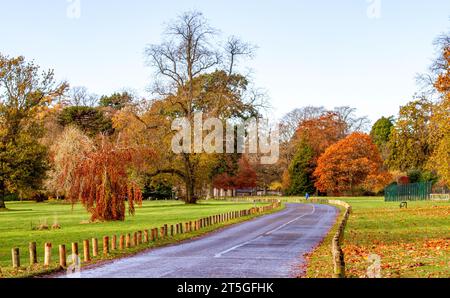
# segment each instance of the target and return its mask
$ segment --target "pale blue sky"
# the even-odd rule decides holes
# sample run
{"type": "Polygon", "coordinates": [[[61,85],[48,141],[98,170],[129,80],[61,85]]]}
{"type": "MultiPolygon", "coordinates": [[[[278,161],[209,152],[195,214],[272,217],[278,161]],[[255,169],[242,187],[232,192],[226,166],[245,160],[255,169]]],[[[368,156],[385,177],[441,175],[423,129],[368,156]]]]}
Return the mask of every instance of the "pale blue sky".
{"type": "Polygon", "coordinates": [[[450,0],[371,0],[381,2],[380,19],[368,18],[369,0],[312,0],[308,1],[290,0],[184,0],[160,1],[81,0],[81,16],[77,19],[68,18],[66,11],[70,1],[64,0],[0,0],[0,52],[10,56],[25,55],[27,59],[34,59],[41,67],[54,68],[58,79],[67,79],[72,86],[87,86],[91,92],[102,95],[126,88],[134,88],[144,95],[146,87],[151,83],[152,71],[145,66],[143,52],[146,44],[159,42],[165,24],[184,11],[196,9],[204,13],[214,27],[221,30],[223,37],[234,35],[259,46],[255,59],[247,65],[253,69],[253,75],[256,85],[267,90],[277,117],[297,107],[308,105],[323,105],[330,108],[340,105],[348,105],[358,108],[360,114],[368,115],[372,120],[397,113],[399,106],[409,101],[417,90],[415,79],[417,73],[425,71],[435,54],[432,42],[437,35],[450,29],[450,0]]]}

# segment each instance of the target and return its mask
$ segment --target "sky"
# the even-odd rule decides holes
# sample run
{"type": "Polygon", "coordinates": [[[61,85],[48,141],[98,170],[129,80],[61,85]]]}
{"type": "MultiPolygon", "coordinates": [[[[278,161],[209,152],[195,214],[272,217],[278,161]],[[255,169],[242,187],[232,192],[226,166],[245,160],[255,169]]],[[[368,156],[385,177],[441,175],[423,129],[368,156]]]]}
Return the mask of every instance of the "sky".
{"type": "Polygon", "coordinates": [[[0,0],[0,54],[11,56],[23,55],[44,68],[53,68],[58,80],[66,80],[73,86],[84,86],[97,95],[109,94],[125,89],[133,89],[143,96],[149,97],[148,88],[152,83],[153,71],[145,65],[144,50],[147,44],[159,44],[166,25],[184,11],[200,10],[209,21],[210,25],[219,30],[222,38],[235,35],[248,42],[258,46],[255,58],[242,66],[244,70],[250,69],[255,86],[266,90],[273,108],[272,118],[279,118],[293,109],[310,105],[332,107],[347,105],[357,108],[359,115],[367,115],[373,122],[382,116],[396,115],[400,106],[410,101],[418,90],[416,74],[425,72],[436,54],[432,41],[440,34],[450,31],[450,1],[446,0],[268,0],[130,0],[126,1],[110,0],[0,0]]]}

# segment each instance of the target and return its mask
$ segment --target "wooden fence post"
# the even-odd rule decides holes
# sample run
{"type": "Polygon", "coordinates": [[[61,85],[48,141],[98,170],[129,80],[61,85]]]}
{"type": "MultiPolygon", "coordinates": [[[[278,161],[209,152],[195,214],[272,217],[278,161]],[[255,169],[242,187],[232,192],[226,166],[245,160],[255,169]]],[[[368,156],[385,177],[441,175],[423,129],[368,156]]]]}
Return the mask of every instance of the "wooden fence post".
{"type": "Polygon", "coordinates": [[[93,238],[92,241],[92,246],[93,254],[92,252],[93,257],[98,257],[98,240],[97,238],[93,238]]]}
{"type": "Polygon", "coordinates": [[[120,236],[119,245],[119,250],[123,250],[125,247],[125,236],[123,235],[120,236]]]}
{"type": "Polygon", "coordinates": [[[45,243],[44,252],[44,265],[48,267],[49,266],[50,266],[51,261],[52,245],[51,243],[45,243]]]}
{"type": "Polygon", "coordinates": [[[71,247],[72,249],[72,264],[74,264],[79,265],[77,264],[78,262],[79,251],[78,248],[78,243],[72,243],[71,247]]]}
{"type": "Polygon", "coordinates": [[[113,251],[117,250],[117,236],[115,235],[112,236],[111,245],[111,251],[113,251]]]}
{"type": "Polygon", "coordinates": [[[131,246],[131,235],[128,233],[126,236],[126,240],[125,245],[128,250],[131,246]]]}
{"type": "Polygon", "coordinates": [[[131,246],[132,244],[132,247],[138,246],[137,245],[138,236],[137,232],[134,232],[133,235],[133,240],[131,246]]]}
{"type": "Polygon", "coordinates": [[[137,234],[137,246],[140,246],[142,243],[142,231],[138,231],[137,234]]]}
{"type": "Polygon", "coordinates": [[[14,248],[11,250],[12,256],[12,265],[14,269],[16,269],[20,267],[20,253],[19,248],[14,248]]]}
{"type": "Polygon", "coordinates": [[[36,246],[37,248],[36,242],[30,242],[29,245],[29,256],[30,266],[32,266],[38,263],[37,258],[37,251],[36,246]]]}
{"type": "Polygon", "coordinates": [[[109,254],[109,238],[108,236],[104,236],[103,239],[103,255],[106,256],[109,254]]]}
{"type": "Polygon", "coordinates": [[[83,248],[84,262],[90,262],[91,258],[90,260],[90,253],[89,240],[84,240],[83,243],[83,248]]]}
{"type": "Polygon", "coordinates": [[[156,242],[156,238],[155,234],[154,229],[153,227],[150,231],[150,241],[154,242],[155,240],[156,242]]]}
{"type": "Polygon", "coordinates": [[[144,230],[144,243],[149,243],[149,232],[146,228],[146,230],[144,230]]]}
{"type": "Polygon", "coordinates": [[[59,245],[59,264],[61,268],[66,268],[67,266],[66,253],[66,249],[65,245],[59,245]]]}

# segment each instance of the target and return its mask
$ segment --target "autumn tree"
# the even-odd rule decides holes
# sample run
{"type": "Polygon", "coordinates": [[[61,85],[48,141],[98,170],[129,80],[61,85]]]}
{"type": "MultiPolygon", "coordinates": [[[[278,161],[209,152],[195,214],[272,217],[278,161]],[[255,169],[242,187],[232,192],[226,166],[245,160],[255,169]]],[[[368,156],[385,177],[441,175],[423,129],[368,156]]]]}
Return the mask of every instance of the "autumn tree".
{"type": "Polygon", "coordinates": [[[283,116],[280,122],[280,133],[281,141],[288,143],[292,140],[299,126],[303,121],[315,119],[320,117],[326,113],[326,109],[324,107],[306,106],[307,107],[297,108],[283,116]]]}
{"type": "Polygon", "coordinates": [[[406,171],[412,169],[424,170],[433,149],[429,141],[430,127],[429,128],[433,107],[433,103],[425,98],[420,98],[409,103],[401,108],[399,114],[398,118],[394,125],[388,144],[389,155],[385,163],[393,170],[397,170],[406,171]]]}
{"type": "Polygon", "coordinates": [[[80,129],[75,126],[67,126],[64,130],[57,138],[50,148],[50,160],[52,166],[48,173],[48,178],[45,183],[47,191],[51,194],[57,197],[65,197],[70,195],[71,188],[74,183],[76,170],[82,159],[95,149],[95,145],[93,140],[83,133],[80,129]]]}
{"type": "Polygon", "coordinates": [[[248,48],[238,49],[245,43],[239,43],[234,39],[229,40],[224,51],[214,44],[214,39],[217,35],[215,30],[209,26],[202,14],[193,11],[182,15],[168,26],[164,40],[161,44],[147,46],[146,53],[148,62],[155,72],[155,83],[153,90],[157,97],[146,111],[135,112],[131,108],[115,116],[117,127],[137,136],[140,141],[152,145],[158,158],[152,163],[148,175],[155,177],[163,176],[183,184],[185,203],[194,204],[199,199],[217,160],[217,155],[211,154],[195,153],[194,146],[186,152],[177,155],[172,151],[171,142],[176,131],[172,131],[172,122],[177,119],[186,119],[192,128],[195,114],[201,112],[205,118],[214,117],[224,122],[229,119],[240,119],[258,115],[257,107],[258,95],[249,88],[248,78],[237,73],[239,57],[249,56],[248,48]],[[129,129],[132,125],[136,129],[129,129]]]}
{"type": "Polygon", "coordinates": [[[442,95],[433,108],[433,113],[431,118],[429,142],[434,145],[434,149],[428,162],[427,168],[431,170],[435,170],[441,178],[442,182],[448,186],[450,186],[450,39],[447,35],[447,39],[443,39],[444,43],[443,46],[440,71],[435,84],[436,90],[442,95]]]}
{"type": "Polygon", "coordinates": [[[43,134],[42,123],[42,115],[49,106],[58,98],[62,97],[69,86],[65,83],[57,83],[54,78],[54,74],[52,70],[41,73],[40,68],[32,62],[26,62],[24,57],[9,58],[0,54],[0,158],[2,166],[0,173],[0,208],[5,208],[4,197],[8,192],[15,192],[22,196],[29,196],[40,190],[47,167],[47,150],[39,141],[43,134]]]}
{"type": "Polygon", "coordinates": [[[378,149],[369,136],[362,133],[353,133],[348,137],[329,147],[322,156],[318,159],[318,165],[314,173],[317,180],[315,185],[319,191],[337,195],[349,193],[354,196],[359,190],[365,190],[377,192],[383,189],[389,182],[391,178],[390,175],[382,170],[383,163],[378,149]]]}
{"type": "MultiPolygon", "coordinates": [[[[343,122],[337,114],[330,112],[326,112],[326,113],[316,118],[307,119],[301,122],[298,127],[295,135],[292,141],[291,150],[295,150],[292,154],[293,157],[289,159],[289,163],[285,171],[283,184],[289,189],[296,182],[290,175],[294,173],[291,170],[310,169],[315,169],[317,165],[317,161],[320,155],[330,146],[345,137],[345,133],[347,126],[345,122],[343,122]],[[312,157],[308,159],[309,163],[308,167],[293,167],[293,158],[300,148],[306,145],[312,150],[312,157]]],[[[311,175],[307,180],[310,181],[315,181],[309,170],[307,175],[311,175]]],[[[294,174],[298,177],[304,176],[304,173],[297,173],[294,174]]]]}
{"type": "Polygon", "coordinates": [[[287,170],[297,150],[298,141],[296,137],[296,133],[300,125],[305,121],[309,120],[316,119],[326,114],[326,109],[323,107],[305,106],[307,107],[297,108],[288,113],[281,119],[280,124],[280,156],[279,161],[277,164],[281,175],[284,169],[286,171],[285,178],[287,177],[287,170]]]}
{"type": "Polygon", "coordinates": [[[128,204],[128,210],[130,214],[134,214],[136,204],[142,204],[142,195],[141,188],[129,173],[135,167],[140,167],[139,156],[144,153],[139,149],[128,146],[119,142],[112,142],[105,137],[101,137],[94,148],[90,148],[90,141],[85,139],[79,132],[68,131],[68,138],[72,134],[82,142],[79,148],[70,149],[65,146],[59,148],[65,152],[58,152],[56,161],[61,170],[57,174],[56,180],[67,197],[73,204],[81,202],[91,215],[91,220],[110,221],[124,221],[126,213],[126,201],[128,204]],[[79,155],[73,157],[74,149],[79,155]],[[66,160],[68,164],[63,164],[66,160]]]}
{"type": "Polygon", "coordinates": [[[296,139],[300,142],[304,141],[308,143],[314,152],[314,155],[316,159],[329,147],[345,137],[346,135],[347,125],[337,113],[328,112],[327,113],[317,118],[306,120],[300,123],[296,133],[296,139]]]}
{"type": "Polygon", "coordinates": [[[244,155],[239,161],[239,167],[237,172],[234,176],[230,176],[227,172],[216,176],[214,179],[214,185],[216,188],[228,190],[255,188],[257,185],[257,176],[256,172],[250,163],[248,159],[244,155]]]}
{"type": "Polygon", "coordinates": [[[288,167],[297,151],[297,147],[301,140],[306,138],[312,140],[314,135],[314,147],[317,159],[326,148],[351,133],[359,131],[364,132],[367,128],[370,122],[367,117],[361,117],[356,114],[356,109],[347,106],[337,107],[332,110],[328,110],[323,107],[309,106],[295,109],[283,117],[280,124],[281,147],[280,166],[284,168],[288,167]],[[322,144],[317,143],[322,142],[322,144]]]}

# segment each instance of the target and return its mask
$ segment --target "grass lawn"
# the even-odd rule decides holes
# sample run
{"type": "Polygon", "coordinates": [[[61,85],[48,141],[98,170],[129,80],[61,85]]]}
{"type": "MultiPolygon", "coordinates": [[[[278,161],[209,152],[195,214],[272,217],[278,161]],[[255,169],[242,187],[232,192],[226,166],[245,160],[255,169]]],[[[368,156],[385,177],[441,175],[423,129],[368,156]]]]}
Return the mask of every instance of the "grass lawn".
{"type": "MultiPolygon", "coordinates": [[[[369,264],[367,259],[370,254],[378,254],[381,258],[381,273],[383,277],[450,277],[450,202],[408,202],[408,209],[399,209],[399,203],[385,203],[383,198],[337,198],[352,204],[353,212],[349,220],[345,234],[345,239],[343,248],[345,255],[347,277],[366,277],[369,264]]],[[[309,258],[309,265],[307,271],[307,277],[330,277],[332,273],[330,244],[332,235],[330,234],[326,239],[309,258]]]]}
{"type": "MultiPolygon", "coordinates": [[[[146,201],[141,208],[136,208],[136,216],[128,216],[124,222],[94,223],[88,224],[89,216],[82,206],[78,205],[74,206],[58,203],[9,202],[7,202],[8,211],[0,211],[0,266],[3,270],[3,275],[7,275],[5,267],[11,267],[11,249],[19,246],[21,254],[21,262],[24,267],[28,266],[28,242],[37,241],[39,262],[43,262],[43,248],[45,242],[51,242],[53,246],[53,260],[57,262],[58,244],[65,244],[70,255],[70,243],[78,242],[82,251],[81,244],[83,240],[95,237],[99,239],[100,250],[102,237],[130,233],[140,230],[160,227],[165,224],[175,224],[194,220],[213,215],[234,211],[249,209],[255,205],[251,203],[246,203],[203,201],[196,205],[189,205],[176,201],[168,201],[150,202],[146,201]],[[32,230],[32,224],[46,223],[50,226],[56,222],[61,226],[61,230],[37,231],[32,230]]],[[[200,232],[181,235],[162,244],[178,241],[209,231],[206,229],[200,232]]],[[[219,226],[209,228],[211,230],[219,226]]]]}

